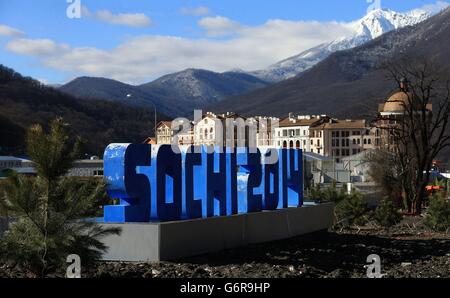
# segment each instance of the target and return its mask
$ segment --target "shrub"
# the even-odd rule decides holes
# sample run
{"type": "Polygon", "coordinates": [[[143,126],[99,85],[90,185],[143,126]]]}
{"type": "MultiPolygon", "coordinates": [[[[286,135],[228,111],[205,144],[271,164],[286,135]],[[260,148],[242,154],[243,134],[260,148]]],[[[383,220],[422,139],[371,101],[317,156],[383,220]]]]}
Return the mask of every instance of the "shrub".
{"type": "Polygon", "coordinates": [[[333,202],[337,204],[343,200],[347,197],[347,194],[344,188],[342,188],[339,190],[337,189],[335,184],[334,184],[330,187],[323,189],[321,188],[319,184],[317,184],[317,185],[312,188],[311,188],[309,196],[312,200],[316,201],[333,202]]]}
{"type": "MultiPolygon", "coordinates": [[[[7,216],[7,212],[5,206],[1,203],[1,199],[0,201],[0,217],[5,216],[7,216]]],[[[6,182],[4,180],[0,180],[0,198],[4,195],[4,191],[6,182]]]]}
{"type": "Polygon", "coordinates": [[[369,220],[369,211],[365,202],[364,204],[363,196],[357,192],[353,192],[352,194],[346,196],[341,202],[336,205],[336,209],[335,211],[337,219],[337,225],[344,227],[359,226],[367,224],[369,220]]]}
{"type": "Polygon", "coordinates": [[[339,191],[335,186],[325,189],[322,193],[322,195],[325,201],[332,202],[333,202],[336,204],[337,204],[344,200],[349,196],[344,188],[341,188],[339,191]]]}
{"type": "Polygon", "coordinates": [[[314,201],[322,201],[323,199],[323,192],[320,186],[320,184],[317,184],[310,189],[309,194],[309,199],[313,200],[314,201]]]}
{"type": "Polygon", "coordinates": [[[380,204],[375,211],[374,218],[377,223],[381,226],[385,228],[388,228],[393,226],[397,224],[401,221],[402,217],[395,206],[394,201],[386,197],[382,200],[380,204]]]}
{"type": "Polygon", "coordinates": [[[442,194],[437,194],[432,197],[430,201],[429,207],[426,214],[424,222],[426,226],[434,231],[447,231],[450,227],[450,201],[442,194]]]}

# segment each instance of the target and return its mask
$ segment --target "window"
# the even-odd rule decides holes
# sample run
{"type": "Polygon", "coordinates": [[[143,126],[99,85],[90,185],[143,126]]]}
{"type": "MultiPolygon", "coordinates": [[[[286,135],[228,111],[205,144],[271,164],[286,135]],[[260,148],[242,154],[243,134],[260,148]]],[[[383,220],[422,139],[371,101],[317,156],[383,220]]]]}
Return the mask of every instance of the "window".
{"type": "Polygon", "coordinates": [[[368,144],[371,145],[372,144],[372,140],[370,139],[368,139],[368,144]]]}
{"type": "Polygon", "coordinates": [[[94,170],[94,176],[103,176],[104,175],[104,171],[102,170],[94,170]]]}
{"type": "Polygon", "coordinates": [[[367,139],[364,139],[364,145],[367,145],[367,139]]]}
{"type": "Polygon", "coordinates": [[[355,139],[353,139],[353,145],[356,145],[357,140],[355,139]]]}
{"type": "Polygon", "coordinates": [[[335,146],[338,147],[340,146],[340,141],[341,140],[337,139],[335,141],[335,146]]]}
{"type": "Polygon", "coordinates": [[[354,155],[358,153],[357,149],[353,149],[352,152],[353,156],[354,155]]]}
{"type": "Polygon", "coordinates": [[[358,145],[362,144],[361,143],[361,139],[358,139],[357,142],[358,145]]]}
{"type": "Polygon", "coordinates": [[[296,136],[300,136],[300,129],[296,129],[296,133],[295,131],[296,136]]]}
{"type": "Polygon", "coordinates": [[[285,130],[283,130],[283,136],[286,137],[288,136],[288,132],[285,128],[285,130]]]}

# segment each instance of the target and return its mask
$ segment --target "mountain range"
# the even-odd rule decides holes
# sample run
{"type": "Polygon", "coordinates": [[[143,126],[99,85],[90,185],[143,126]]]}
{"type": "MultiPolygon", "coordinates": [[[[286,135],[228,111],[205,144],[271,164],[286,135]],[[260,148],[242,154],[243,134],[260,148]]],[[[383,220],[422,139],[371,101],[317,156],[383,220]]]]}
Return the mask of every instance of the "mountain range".
{"type": "Polygon", "coordinates": [[[430,13],[422,10],[415,10],[404,13],[400,13],[387,9],[377,9],[371,11],[361,19],[352,23],[349,25],[355,33],[348,37],[343,37],[327,43],[324,43],[301,53],[272,65],[265,69],[252,72],[250,74],[269,82],[277,82],[291,78],[312,67],[335,52],[352,48],[362,45],[388,32],[408,26],[412,26],[425,20],[430,17],[430,13]]]}
{"type": "MultiPolygon", "coordinates": [[[[443,70],[444,77],[450,78],[450,7],[440,13],[412,26],[394,13],[388,22],[367,21],[371,26],[371,39],[359,46],[329,54],[326,58],[291,78],[271,85],[252,75],[236,71],[219,73],[196,69],[190,69],[163,77],[148,84],[133,86],[109,79],[82,77],[60,87],[47,87],[35,80],[25,77],[0,64],[0,152],[4,154],[19,154],[23,152],[26,127],[35,123],[46,124],[57,116],[63,116],[72,126],[74,133],[88,139],[87,152],[100,155],[109,142],[139,142],[151,135],[154,126],[153,105],[157,107],[159,121],[171,117],[185,115],[197,107],[217,112],[233,111],[245,115],[266,115],[284,117],[290,112],[301,114],[328,114],[341,118],[363,117],[371,109],[376,110],[378,103],[386,99],[397,87],[393,82],[386,79],[386,72],[382,66],[387,63],[392,65],[407,57],[420,57],[435,61],[443,70]],[[383,32],[402,22],[408,26],[379,35],[383,32]]],[[[372,16],[385,15],[387,10],[372,12],[372,16]]],[[[426,16],[416,11],[418,19],[426,16]]],[[[320,46],[315,50],[320,51],[320,46]]]]}
{"type": "Polygon", "coordinates": [[[268,85],[268,83],[260,79],[248,74],[236,72],[232,72],[218,73],[210,71],[198,69],[188,69],[177,73],[167,75],[147,84],[136,86],[105,78],[81,77],[74,80],[60,87],[59,90],[73,96],[84,98],[98,98],[121,103],[128,105],[140,107],[156,107],[157,110],[165,114],[173,117],[182,116],[192,113],[194,109],[200,109],[208,105],[216,103],[225,98],[230,96],[242,94],[268,85]]]}
{"type": "Polygon", "coordinates": [[[252,72],[234,71],[220,73],[199,69],[189,69],[179,72],[166,75],[154,81],[142,85],[134,86],[106,78],[80,77],[60,87],[59,90],[74,96],[84,98],[98,98],[139,107],[155,107],[159,111],[172,117],[185,116],[191,114],[194,109],[202,109],[232,96],[238,96],[295,76],[309,69],[335,52],[356,47],[393,30],[416,24],[426,19],[430,16],[426,11],[416,10],[406,13],[399,13],[385,9],[378,9],[370,12],[363,18],[348,25],[355,32],[352,36],[340,38],[330,42],[319,45],[300,54],[277,63],[266,69],[252,72]]]}
{"type": "MultiPolygon", "coordinates": [[[[40,124],[47,128],[51,120],[61,116],[71,125],[72,135],[82,137],[86,142],[84,149],[84,153],[102,156],[104,148],[109,144],[115,142],[133,142],[140,143],[148,137],[153,135],[154,123],[154,114],[152,109],[131,107],[118,103],[95,99],[84,100],[63,93],[53,88],[45,86],[38,81],[20,74],[0,64],[0,155],[10,154],[19,155],[24,154],[25,148],[26,131],[32,124],[40,124]]],[[[157,114],[158,119],[163,120],[169,119],[164,114],[157,114]]]]}
{"type": "Polygon", "coordinates": [[[310,69],[293,78],[278,83],[243,95],[229,98],[209,108],[215,112],[233,111],[246,115],[270,115],[284,117],[290,112],[302,114],[328,114],[338,117],[362,117],[368,113],[368,109],[377,109],[377,103],[382,102],[398,87],[393,81],[387,79],[386,65],[393,65],[408,58],[412,61],[418,59],[425,59],[433,62],[440,67],[446,77],[450,77],[450,7],[440,13],[416,25],[389,32],[359,47],[334,53],[310,69]]]}

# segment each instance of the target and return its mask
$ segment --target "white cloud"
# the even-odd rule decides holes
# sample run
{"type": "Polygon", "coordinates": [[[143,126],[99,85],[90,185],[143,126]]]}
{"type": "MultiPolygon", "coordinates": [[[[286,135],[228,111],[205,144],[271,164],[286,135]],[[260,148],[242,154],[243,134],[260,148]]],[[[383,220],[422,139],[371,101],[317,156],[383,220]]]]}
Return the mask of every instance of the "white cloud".
{"type": "Polygon", "coordinates": [[[450,3],[445,1],[437,1],[436,3],[432,4],[424,5],[421,9],[433,14],[439,13],[441,11],[449,6],[450,6],[450,3]]]}
{"type": "Polygon", "coordinates": [[[99,20],[112,24],[129,26],[136,27],[147,27],[151,25],[151,19],[144,14],[140,13],[130,14],[132,13],[125,13],[113,14],[107,10],[98,11],[96,15],[99,20]]]}
{"type": "Polygon", "coordinates": [[[115,25],[121,25],[133,27],[148,27],[152,25],[152,21],[149,17],[142,13],[122,13],[114,14],[108,10],[101,10],[94,13],[89,10],[86,6],[82,6],[82,16],[86,17],[93,18],[100,21],[115,25]]]}
{"type": "Polygon", "coordinates": [[[63,44],[58,44],[51,40],[47,39],[36,39],[18,38],[14,39],[6,44],[6,49],[14,53],[22,55],[41,57],[47,56],[58,55],[62,52],[69,50],[71,48],[67,45],[63,44]]]}
{"type": "Polygon", "coordinates": [[[134,84],[144,83],[166,74],[189,68],[202,68],[220,72],[236,68],[247,70],[260,69],[322,43],[354,33],[347,23],[304,21],[270,20],[258,26],[247,26],[223,17],[211,17],[200,20],[199,24],[208,36],[220,34],[229,34],[228,38],[224,39],[198,38],[184,38],[171,36],[151,35],[145,35],[132,38],[126,40],[112,49],[108,50],[91,47],[72,47],[49,40],[43,39],[15,39],[7,44],[7,49],[18,54],[37,57],[44,66],[64,72],[69,76],[78,76],[83,75],[107,77],[134,84]]]}
{"type": "Polygon", "coordinates": [[[220,16],[216,16],[214,17],[205,17],[198,21],[198,25],[205,30],[207,35],[211,37],[222,36],[232,35],[237,33],[241,26],[238,22],[233,21],[228,18],[220,16]]]}
{"type": "Polygon", "coordinates": [[[21,31],[17,29],[4,25],[0,24],[0,36],[17,37],[23,36],[25,35],[24,32],[21,31]]]}
{"type": "MultiPolygon", "coordinates": [[[[130,39],[110,50],[105,50],[89,47],[78,47],[68,49],[64,46],[38,40],[34,43],[21,41],[22,46],[9,44],[8,49],[17,53],[25,55],[36,55],[36,51],[42,55],[40,62],[47,67],[72,74],[108,77],[126,82],[135,84],[144,83],[163,75],[188,68],[202,68],[220,72],[229,70],[236,67],[247,70],[259,69],[298,53],[324,42],[352,33],[345,24],[333,22],[328,23],[287,21],[283,20],[271,20],[262,25],[253,27],[240,25],[234,28],[234,37],[224,40],[217,40],[205,38],[197,39],[183,38],[170,36],[146,35],[130,39]],[[34,47],[34,51],[30,51],[30,43],[34,47]],[[44,50],[44,43],[48,49],[44,50]]],[[[223,29],[217,19],[207,23],[209,29],[223,29]]]]}
{"type": "Polygon", "coordinates": [[[184,7],[180,9],[180,13],[185,14],[183,15],[201,16],[208,15],[210,12],[209,8],[202,6],[198,6],[200,7],[195,7],[191,8],[187,7],[184,7]]]}

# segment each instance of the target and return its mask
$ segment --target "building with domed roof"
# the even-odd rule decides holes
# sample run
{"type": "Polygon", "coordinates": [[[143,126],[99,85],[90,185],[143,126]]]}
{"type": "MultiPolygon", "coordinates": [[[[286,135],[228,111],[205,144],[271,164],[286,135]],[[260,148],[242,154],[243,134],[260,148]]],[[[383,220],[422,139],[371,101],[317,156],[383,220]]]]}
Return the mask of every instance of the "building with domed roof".
{"type": "Polygon", "coordinates": [[[379,111],[381,116],[402,115],[404,114],[405,107],[409,104],[410,98],[413,98],[412,97],[411,93],[401,91],[395,93],[384,103],[379,105],[379,111]]]}
{"type": "MultiPolygon", "coordinates": [[[[380,130],[381,137],[380,140],[380,149],[395,150],[396,144],[394,136],[395,129],[401,124],[406,114],[411,112],[411,105],[417,104],[412,93],[409,90],[407,80],[402,80],[400,83],[400,90],[395,93],[384,103],[380,104],[378,110],[379,114],[376,125],[380,130]]],[[[432,104],[427,104],[426,109],[426,113],[429,114],[430,120],[432,115],[432,104]]],[[[419,106],[414,113],[421,114],[419,106]]]]}

